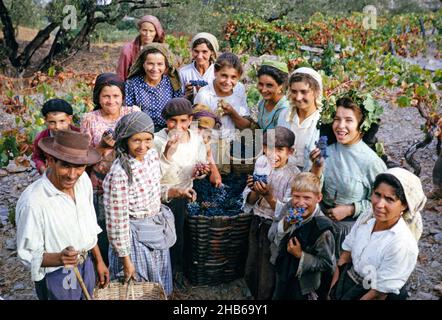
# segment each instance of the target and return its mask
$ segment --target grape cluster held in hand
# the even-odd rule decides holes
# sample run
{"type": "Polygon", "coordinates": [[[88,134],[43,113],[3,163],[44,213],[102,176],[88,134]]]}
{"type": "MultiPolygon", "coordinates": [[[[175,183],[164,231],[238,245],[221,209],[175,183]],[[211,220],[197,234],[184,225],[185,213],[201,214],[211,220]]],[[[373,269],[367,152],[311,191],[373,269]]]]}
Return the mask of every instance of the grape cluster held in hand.
{"type": "MultiPolygon", "coordinates": [[[[319,140],[315,143],[317,147],[320,151],[321,155],[325,160],[328,156],[327,151],[327,145],[328,137],[326,136],[320,136],[319,140]]],[[[319,161],[319,157],[316,161],[318,163],[319,161]]]]}
{"type": "Polygon", "coordinates": [[[190,84],[193,86],[203,87],[209,85],[207,84],[209,83],[204,80],[190,80],[190,84]]]}
{"type": "Polygon", "coordinates": [[[305,208],[291,208],[287,211],[290,213],[286,216],[286,221],[291,225],[296,224],[294,225],[298,226],[302,223],[303,219],[302,215],[305,213],[305,208]]]}
{"type": "Polygon", "coordinates": [[[253,174],[253,181],[256,182],[261,182],[266,184],[268,183],[267,176],[268,175],[263,175],[253,174]]]}

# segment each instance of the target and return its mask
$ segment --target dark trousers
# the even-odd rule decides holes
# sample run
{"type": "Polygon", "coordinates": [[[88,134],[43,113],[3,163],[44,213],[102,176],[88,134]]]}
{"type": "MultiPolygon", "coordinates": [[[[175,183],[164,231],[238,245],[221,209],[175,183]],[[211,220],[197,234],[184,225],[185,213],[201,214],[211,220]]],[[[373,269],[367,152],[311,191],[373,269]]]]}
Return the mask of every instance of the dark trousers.
{"type": "Polygon", "coordinates": [[[178,272],[183,272],[184,258],[184,222],[185,220],[187,200],[185,199],[174,199],[166,205],[170,208],[174,215],[175,221],[175,226],[177,239],[175,244],[170,248],[170,252],[172,267],[172,272],[174,275],[178,272]]]}
{"type": "MultiPolygon", "coordinates": [[[[86,298],[76,277],[73,269],[67,269],[63,267],[51,273],[47,273],[43,279],[35,282],[37,296],[39,300],[85,300],[86,298]]],[[[89,254],[86,260],[83,264],[77,266],[89,293],[92,297],[95,284],[95,273],[93,263],[89,254]]]]}
{"type": "Polygon", "coordinates": [[[103,193],[99,193],[95,192],[94,195],[93,200],[97,218],[97,222],[102,230],[102,232],[98,234],[98,241],[97,243],[99,247],[101,255],[106,266],[109,266],[109,260],[108,256],[109,252],[109,242],[108,238],[106,225],[104,205],[103,198],[103,193]]]}
{"type": "Polygon", "coordinates": [[[270,300],[272,297],[274,292],[276,277],[274,266],[270,262],[270,242],[267,235],[271,225],[271,220],[259,217],[260,216],[253,216],[249,233],[249,244],[247,261],[246,262],[244,278],[250,291],[255,299],[260,300],[270,300]]]}

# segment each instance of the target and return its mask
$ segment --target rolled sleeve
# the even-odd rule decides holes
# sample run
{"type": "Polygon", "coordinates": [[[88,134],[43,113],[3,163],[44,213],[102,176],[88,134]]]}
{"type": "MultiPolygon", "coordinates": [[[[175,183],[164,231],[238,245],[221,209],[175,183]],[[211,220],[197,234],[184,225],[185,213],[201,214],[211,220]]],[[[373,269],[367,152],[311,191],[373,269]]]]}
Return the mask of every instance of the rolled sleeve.
{"type": "Polygon", "coordinates": [[[26,266],[31,269],[32,281],[39,281],[43,279],[46,273],[45,268],[41,267],[44,251],[44,236],[43,223],[41,213],[30,206],[22,207],[18,204],[16,213],[17,219],[16,218],[17,230],[17,253],[20,259],[24,264],[26,266]]]}

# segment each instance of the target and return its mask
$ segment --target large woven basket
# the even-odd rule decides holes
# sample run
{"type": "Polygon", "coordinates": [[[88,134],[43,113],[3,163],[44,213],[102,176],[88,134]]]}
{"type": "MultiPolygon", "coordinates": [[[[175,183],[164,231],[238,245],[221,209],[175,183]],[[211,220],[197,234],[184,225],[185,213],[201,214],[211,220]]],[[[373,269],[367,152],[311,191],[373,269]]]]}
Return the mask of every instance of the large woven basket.
{"type": "Polygon", "coordinates": [[[167,300],[167,297],[163,288],[161,284],[153,282],[136,282],[130,281],[127,285],[117,281],[111,283],[106,287],[101,289],[97,287],[94,291],[94,300],[167,300]]]}
{"type": "Polygon", "coordinates": [[[243,276],[245,261],[247,256],[248,242],[248,235],[252,214],[241,213],[233,216],[220,216],[210,217],[201,215],[193,216],[186,216],[185,248],[187,260],[185,264],[185,273],[190,282],[196,285],[216,285],[234,280],[243,276]]]}

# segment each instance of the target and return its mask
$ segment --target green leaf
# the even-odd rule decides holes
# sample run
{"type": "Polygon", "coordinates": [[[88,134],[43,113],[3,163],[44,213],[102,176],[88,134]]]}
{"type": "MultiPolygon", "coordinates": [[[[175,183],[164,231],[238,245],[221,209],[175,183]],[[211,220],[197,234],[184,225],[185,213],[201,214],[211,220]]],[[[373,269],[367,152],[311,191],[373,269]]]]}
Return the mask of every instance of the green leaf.
{"type": "Polygon", "coordinates": [[[418,86],[416,89],[416,93],[417,95],[422,97],[427,95],[428,93],[428,89],[424,86],[418,86]]]}
{"type": "Polygon", "coordinates": [[[48,76],[53,77],[55,76],[56,72],[55,66],[51,66],[48,70],[48,76]]]}
{"type": "Polygon", "coordinates": [[[411,99],[406,96],[401,96],[397,98],[397,102],[400,108],[401,107],[409,107],[411,104],[411,99]]]}

